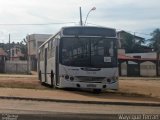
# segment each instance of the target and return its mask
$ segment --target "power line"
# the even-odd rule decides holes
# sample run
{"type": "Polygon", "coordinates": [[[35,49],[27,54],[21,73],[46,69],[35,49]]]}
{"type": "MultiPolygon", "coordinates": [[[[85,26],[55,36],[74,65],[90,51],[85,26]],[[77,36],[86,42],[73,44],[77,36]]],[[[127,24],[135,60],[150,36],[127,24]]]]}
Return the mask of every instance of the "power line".
{"type": "Polygon", "coordinates": [[[72,24],[70,23],[74,24],[72,23],[76,24],[76,22],[56,22],[54,23],[38,23],[26,24],[28,23],[20,24],[0,24],[0,26],[21,26],[26,25],[24,26],[31,25],[51,25],[64,24],[72,24]]]}
{"type": "MultiPolygon", "coordinates": [[[[152,35],[148,33],[138,32],[131,31],[125,30],[127,32],[132,33],[145,35],[149,36],[153,36],[152,35]]],[[[90,23],[87,24],[99,26],[100,27],[104,27],[104,26],[96,24],[90,23]]],[[[121,31],[123,29],[116,29],[121,31]]]]}
{"type": "MultiPolygon", "coordinates": [[[[54,23],[38,23],[26,24],[28,23],[20,24],[0,24],[0,26],[31,26],[29,25],[33,26],[32,25],[36,26],[47,25],[52,25],[65,24],[77,24],[77,22],[56,22],[54,23]]],[[[148,33],[137,32],[125,30],[127,32],[139,34],[150,36],[152,35],[148,33]]],[[[97,26],[101,27],[105,27],[104,26],[96,24],[90,23],[86,23],[88,24],[97,26]]],[[[123,30],[121,29],[116,29],[119,30],[123,30]]]]}

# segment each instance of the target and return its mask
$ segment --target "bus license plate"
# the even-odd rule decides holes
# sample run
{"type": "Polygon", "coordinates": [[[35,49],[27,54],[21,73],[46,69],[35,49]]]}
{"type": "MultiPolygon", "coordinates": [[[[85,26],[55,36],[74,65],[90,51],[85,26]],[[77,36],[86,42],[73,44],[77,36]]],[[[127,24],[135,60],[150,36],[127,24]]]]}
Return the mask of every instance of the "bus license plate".
{"type": "Polygon", "coordinates": [[[87,84],[87,87],[91,88],[95,88],[97,86],[94,84],[87,84]]]}

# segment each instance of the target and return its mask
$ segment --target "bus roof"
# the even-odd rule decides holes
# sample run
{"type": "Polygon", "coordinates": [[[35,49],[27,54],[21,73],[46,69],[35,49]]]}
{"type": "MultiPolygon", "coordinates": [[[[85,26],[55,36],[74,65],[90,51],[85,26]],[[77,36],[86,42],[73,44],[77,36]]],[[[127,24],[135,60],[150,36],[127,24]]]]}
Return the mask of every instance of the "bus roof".
{"type": "Polygon", "coordinates": [[[75,26],[71,27],[63,27],[61,30],[62,37],[63,36],[101,36],[112,37],[116,37],[116,30],[112,28],[99,27],[93,26],[75,26]]]}
{"type": "Polygon", "coordinates": [[[60,33],[62,36],[77,36],[75,35],[82,36],[103,36],[112,37],[116,37],[116,29],[112,28],[105,27],[93,26],[68,26],[66,27],[62,27],[59,32],[58,32],[52,36],[42,44],[39,48],[46,44],[50,39],[54,37],[58,34],[60,33]]]}
{"type": "Polygon", "coordinates": [[[114,28],[107,27],[97,26],[64,26],[66,27],[62,27],[61,29],[70,28],[99,28],[110,29],[117,30],[114,28]]]}

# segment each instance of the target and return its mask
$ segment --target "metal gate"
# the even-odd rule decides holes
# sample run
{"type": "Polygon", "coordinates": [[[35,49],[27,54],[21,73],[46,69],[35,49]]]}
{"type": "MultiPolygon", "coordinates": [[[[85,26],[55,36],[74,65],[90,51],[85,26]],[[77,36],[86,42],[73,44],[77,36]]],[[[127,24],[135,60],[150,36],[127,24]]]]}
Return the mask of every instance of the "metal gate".
{"type": "Polygon", "coordinates": [[[5,71],[5,57],[4,56],[0,56],[0,73],[4,73],[5,71]]]}
{"type": "Polygon", "coordinates": [[[137,77],[140,76],[140,71],[139,64],[128,64],[127,69],[127,76],[137,77]]]}

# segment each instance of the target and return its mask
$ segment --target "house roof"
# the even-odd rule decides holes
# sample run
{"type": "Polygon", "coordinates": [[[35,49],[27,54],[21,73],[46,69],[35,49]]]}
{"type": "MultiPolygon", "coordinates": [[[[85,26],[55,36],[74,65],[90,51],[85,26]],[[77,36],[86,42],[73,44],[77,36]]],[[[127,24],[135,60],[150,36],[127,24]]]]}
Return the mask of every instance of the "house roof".
{"type": "Polygon", "coordinates": [[[118,54],[118,59],[125,60],[137,60],[137,58],[135,58],[121,54],[118,54]]]}
{"type": "Polygon", "coordinates": [[[119,31],[118,30],[117,34],[123,33],[121,34],[125,33],[129,34],[137,38],[138,39],[144,40],[145,38],[138,36],[132,34],[123,30],[119,31]]]}
{"type": "Polygon", "coordinates": [[[1,47],[0,50],[0,56],[7,56],[7,54],[1,47]]]}
{"type": "Polygon", "coordinates": [[[124,55],[122,54],[118,54],[118,59],[121,60],[127,60],[125,61],[130,60],[134,60],[143,61],[147,61],[148,60],[149,61],[151,60],[154,61],[158,59],[154,58],[136,58],[129,56],[124,55]]]}

